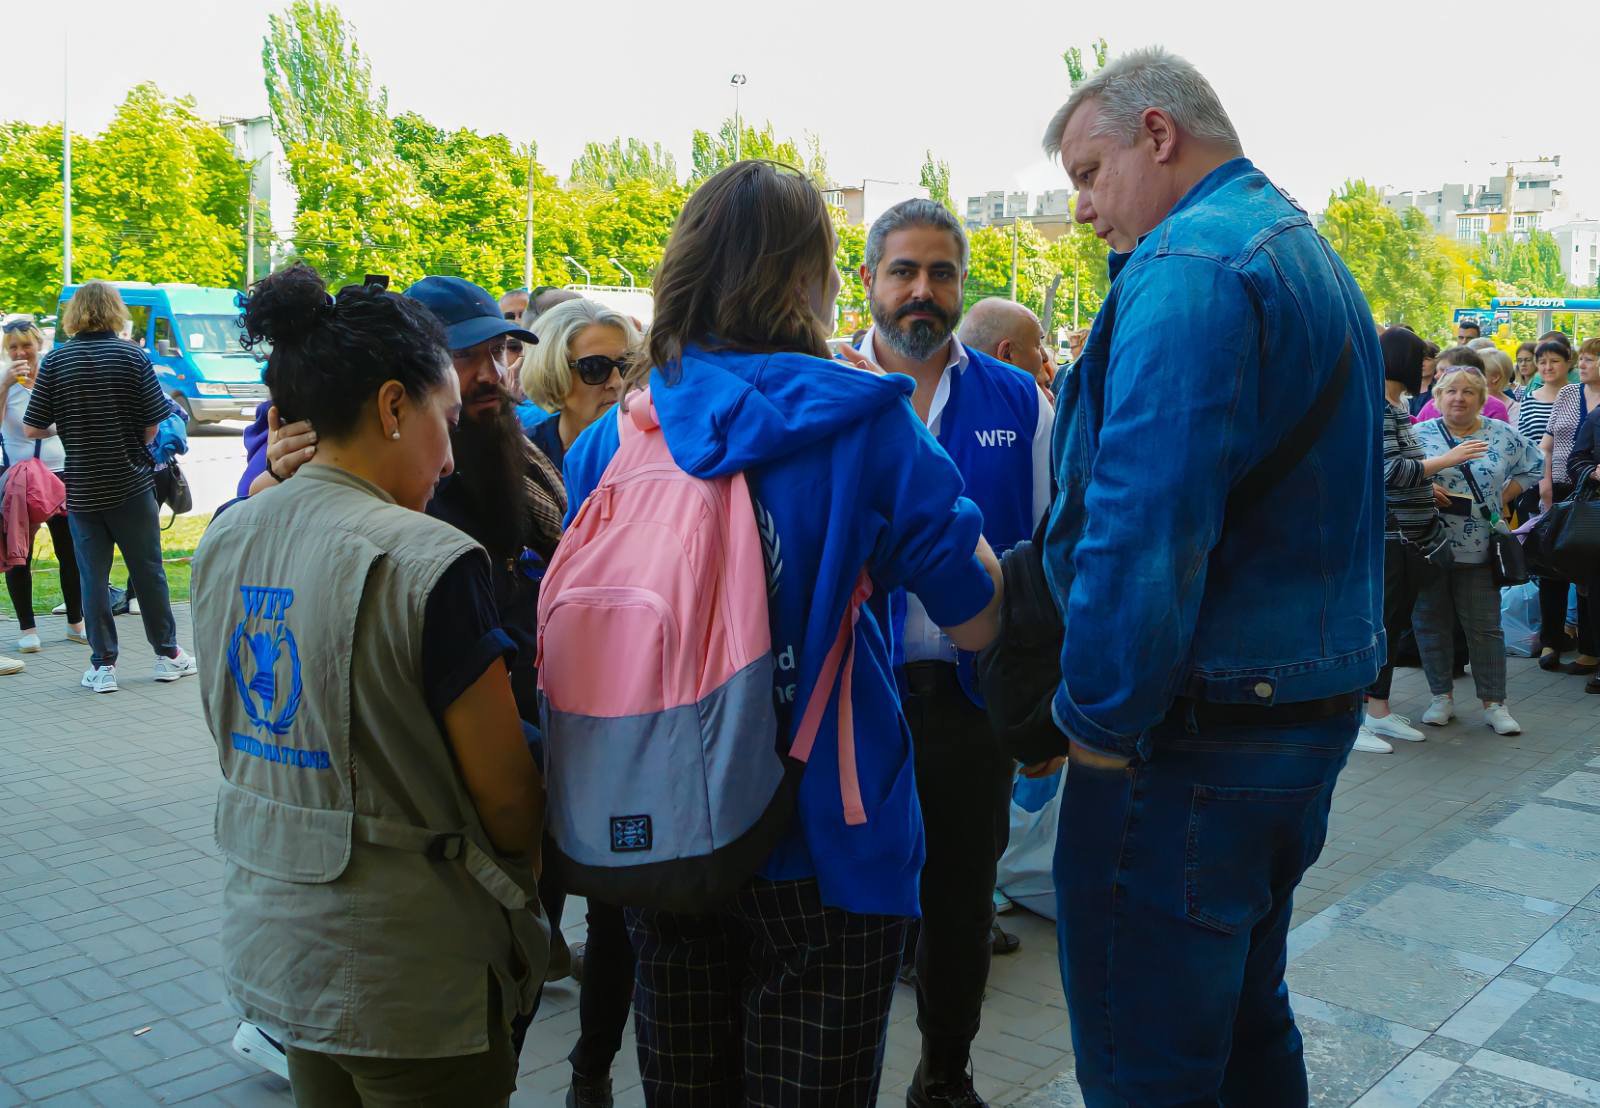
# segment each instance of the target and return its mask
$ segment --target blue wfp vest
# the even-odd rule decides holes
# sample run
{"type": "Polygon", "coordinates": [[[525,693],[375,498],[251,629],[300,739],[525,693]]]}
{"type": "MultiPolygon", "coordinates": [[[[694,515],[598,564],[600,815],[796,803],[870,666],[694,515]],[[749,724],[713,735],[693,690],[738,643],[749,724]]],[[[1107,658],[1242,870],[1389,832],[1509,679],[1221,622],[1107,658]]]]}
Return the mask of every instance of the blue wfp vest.
{"type": "MultiPolygon", "coordinates": [[[[964,372],[951,372],[948,398],[941,414],[938,440],[958,468],[965,483],[964,495],[976,503],[983,515],[983,533],[997,556],[1034,534],[1034,489],[1033,442],[1039,419],[1039,390],[1035,381],[1022,371],[967,346],[968,366],[964,372]]],[[[901,590],[891,600],[894,634],[893,659],[898,674],[904,667],[905,594],[901,590]]],[[[958,679],[972,701],[981,705],[972,670],[972,654],[958,651],[958,679]]]]}

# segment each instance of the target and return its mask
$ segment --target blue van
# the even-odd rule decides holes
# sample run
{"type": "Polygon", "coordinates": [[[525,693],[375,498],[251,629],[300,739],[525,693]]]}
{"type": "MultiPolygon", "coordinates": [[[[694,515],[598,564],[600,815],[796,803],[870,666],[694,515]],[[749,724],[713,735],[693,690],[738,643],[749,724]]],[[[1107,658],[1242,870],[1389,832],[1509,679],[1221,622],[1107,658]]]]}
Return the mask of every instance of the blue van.
{"type": "MultiPolygon", "coordinates": [[[[163,389],[198,423],[254,419],[256,406],[269,395],[260,377],[265,363],[240,346],[241,330],[235,290],[207,288],[185,283],[113,282],[128,308],[132,321],[131,339],[148,353],[163,389]]],[[[59,302],[62,310],[79,286],[64,287],[59,302]]]]}

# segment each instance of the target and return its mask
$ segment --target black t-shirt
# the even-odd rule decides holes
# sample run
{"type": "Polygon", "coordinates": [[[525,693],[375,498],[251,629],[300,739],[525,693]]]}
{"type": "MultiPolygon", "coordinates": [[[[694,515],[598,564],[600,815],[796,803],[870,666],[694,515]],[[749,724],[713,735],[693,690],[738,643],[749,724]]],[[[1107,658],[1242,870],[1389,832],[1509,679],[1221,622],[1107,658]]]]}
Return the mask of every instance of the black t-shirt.
{"type": "Polygon", "coordinates": [[[487,559],[472,550],[456,560],[440,577],[426,600],[423,623],[422,676],[425,699],[432,713],[442,724],[444,712],[499,659],[510,666],[516,655],[516,646],[500,626],[487,559]]]}

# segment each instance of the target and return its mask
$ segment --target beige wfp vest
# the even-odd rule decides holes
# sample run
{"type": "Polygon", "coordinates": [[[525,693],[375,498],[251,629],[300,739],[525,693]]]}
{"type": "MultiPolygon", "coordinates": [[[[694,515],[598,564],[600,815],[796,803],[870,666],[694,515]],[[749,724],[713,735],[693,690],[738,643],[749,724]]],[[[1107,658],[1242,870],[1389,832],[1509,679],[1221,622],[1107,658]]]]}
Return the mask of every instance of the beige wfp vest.
{"type": "Polygon", "coordinates": [[[217,742],[223,774],[214,829],[226,862],[221,943],[226,992],[243,1017],[281,1032],[292,1045],[327,1053],[406,1058],[458,1056],[487,1050],[488,974],[497,977],[506,1015],[529,1011],[548,960],[548,935],[530,870],[495,854],[420,685],[425,600],[444,570],[478,545],[447,524],[398,506],[383,491],[341,470],[312,463],[287,482],[232,508],[210,525],[193,559],[193,619],[206,719],[217,742]]]}

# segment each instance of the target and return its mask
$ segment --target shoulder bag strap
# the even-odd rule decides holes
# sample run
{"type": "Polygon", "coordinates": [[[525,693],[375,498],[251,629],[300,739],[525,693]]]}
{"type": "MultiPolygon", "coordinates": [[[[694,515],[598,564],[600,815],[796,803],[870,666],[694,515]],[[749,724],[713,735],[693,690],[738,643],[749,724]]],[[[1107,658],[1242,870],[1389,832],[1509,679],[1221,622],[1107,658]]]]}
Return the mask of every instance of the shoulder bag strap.
{"type": "Polygon", "coordinates": [[[1347,333],[1339,358],[1332,373],[1307,412],[1270,454],[1250,470],[1233,488],[1228,497],[1224,520],[1235,517],[1240,511],[1259,500],[1300,463],[1321,438],[1341,400],[1348,384],[1353,343],[1347,333]]]}
{"type": "MultiPolygon", "coordinates": [[[[1500,520],[1499,514],[1490,508],[1470,467],[1470,460],[1458,467],[1469,485],[1479,506],[1480,513],[1490,525],[1498,524],[1500,520]]],[[[1443,424],[1441,419],[1440,430],[1452,450],[1459,444],[1443,424]]]]}

